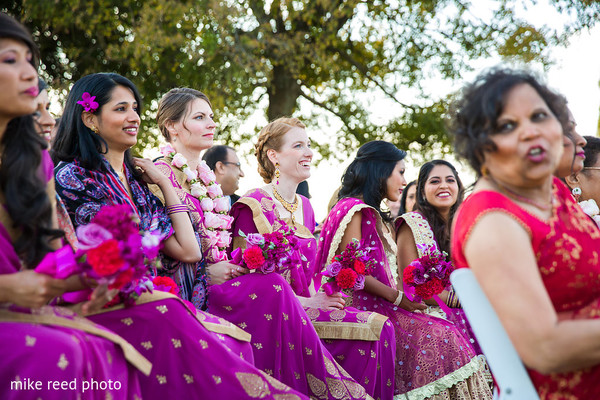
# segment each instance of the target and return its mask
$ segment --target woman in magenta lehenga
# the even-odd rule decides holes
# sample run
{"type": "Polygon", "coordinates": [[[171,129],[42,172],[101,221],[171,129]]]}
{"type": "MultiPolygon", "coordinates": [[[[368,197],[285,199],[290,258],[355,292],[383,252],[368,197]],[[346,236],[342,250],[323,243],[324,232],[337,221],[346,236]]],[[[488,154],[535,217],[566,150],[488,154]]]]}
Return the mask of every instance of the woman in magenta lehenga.
{"type": "Polygon", "coordinates": [[[233,248],[243,247],[245,243],[240,233],[267,233],[275,231],[285,225],[293,229],[302,249],[303,261],[282,275],[253,273],[218,286],[211,287],[209,310],[251,331],[256,364],[284,382],[303,391],[308,387],[313,396],[327,389],[329,398],[336,398],[337,382],[327,375],[349,375],[366,388],[368,394],[376,398],[389,399],[393,397],[393,363],[394,347],[393,328],[384,316],[343,307],[344,302],[341,295],[328,296],[314,291],[316,242],[312,233],[315,227],[314,213],[307,198],[294,194],[298,183],[309,177],[312,153],[304,125],[296,119],[281,118],[267,125],[259,135],[256,154],[259,161],[259,171],[266,181],[274,181],[269,185],[249,192],[235,203],[231,212],[234,217],[233,232],[233,248]],[[280,291],[280,311],[258,319],[252,318],[253,303],[280,291]],[[234,290],[244,293],[234,305],[228,293],[234,290]],[[289,202],[279,199],[283,196],[295,199],[289,202]],[[269,353],[274,351],[279,355],[275,358],[269,353]],[[323,373],[323,362],[327,373],[323,373]],[[338,362],[343,368],[337,368],[338,362]]]}
{"type": "MultiPolygon", "coordinates": [[[[398,268],[392,272],[399,274],[398,286],[402,287],[402,272],[414,260],[429,252],[444,252],[450,256],[450,230],[454,216],[464,197],[464,190],[463,185],[454,166],[445,160],[433,160],[421,165],[416,186],[416,199],[414,211],[403,214],[395,220],[398,268]]],[[[441,306],[433,299],[425,299],[429,305],[427,313],[431,315],[446,319],[454,323],[485,363],[484,358],[463,310],[452,288],[445,290],[438,296],[441,306]]],[[[486,373],[489,382],[492,382],[490,373],[486,373]]]]}
{"type": "Polygon", "coordinates": [[[28,32],[16,21],[4,14],[0,14],[0,53],[4,59],[0,67],[0,183],[0,302],[0,398],[5,399],[104,399],[108,396],[114,399],[140,399],[140,388],[136,368],[147,374],[152,365],[130,345],[114,333],[83,318],[64,308],[47,306],[48,301],[69,289],[73,281],[53,279],[32,270],[44,256],[52,251],[54,242],[60,232],[53,228],[51,199],[55,196],[51,181],[46,194],[46,183],[52,180],[52,165],[47,152],[42,150],[46,143],[36,132],[31,114],[36,110],[38,77],[36,71],[38,52],[28,32]],[[90,385],[102,383],[102,389],[90,385]],[[58,389],[53,386],[55,381],[59,385],[58,389]],[[67,386],[61,388],[63,381],[67,386]]]}
{"type": "MultiPolygon", "coordinates": [[[[188,216],[184,213],[171,213],[169,220],[164,208],[142,180],[136,178],[140,171],[135,171],[128,150],[135,143],[139,119],[140,102],[137,90],[130,81],[117,74],[91,74],[77,81],[68,96],[63,116],[53,147],[53,154],[61,161],[55,169],[56,188],[75,227],[86,224],[104,204],[126,204],[139,216],[141,229],[164,232],[165,238],[164,252],[189,262],[198,261],[200,253],[188,216]],[[180,236],[190,235],[189,241],[180,236]]],[[[296,399],[305,397],[265,374],[223,344],[228,337],[241,342],[249,342],[249,335],[230,323],[187,307],[180,298],[165,292],[156,292],[152,294],[143,293],[133,307],[116,306],[91,315],[90,319],[118,333],[153,363],[149,377],[140,377],[143,398],[276,398],[280,396],[296,399]]],[[[135,160],[144,178],[161,186],[168,205],[180,205],[179,200],[171,185],[149,160],[135,160]]]]}
{"type": "Polygon", "coordinates": [[[371,253],[376,262],[374,270],[366,277],[364,290],[353,291],[350,303],[358,309],[376,311],[389,317],[396,329],[396,351],[395,388],[398,398],[419,399],[427,398],[476,399],[491,398],[491,393],[485,382],[482,372],[483,367],[470,344],[452,324],[445,320],[409,311],[425,308],[422,304],[410,302],[397,288],[390,269],[396,266],[395,257],[396,249],[390,217],[378,209],[384,196],[394,202],[400,195],[400,191],[405,184],[403,159],[406,154],[388,142],[374,141],[364,145],[359,149],[356,157],[345,172],[339,200],[327,217],[321,233],[317,255],[317,267],[322,268],[352,240],[356,239],[373,248],[371,253]]]}

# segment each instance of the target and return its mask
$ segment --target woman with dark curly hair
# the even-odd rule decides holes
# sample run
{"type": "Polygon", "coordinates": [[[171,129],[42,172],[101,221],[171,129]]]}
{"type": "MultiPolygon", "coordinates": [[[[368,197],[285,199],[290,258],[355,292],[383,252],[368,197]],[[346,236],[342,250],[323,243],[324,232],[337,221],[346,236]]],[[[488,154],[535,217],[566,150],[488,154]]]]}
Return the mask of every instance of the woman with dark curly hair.
{"type": "Polygon", "coordinates": [[[471,269],[490,301],[526,367],[541,399],[585,399],[600,398],[600,319],[600,230],[576,203],[569,190],[553,173],[557,170],[563,150],[563,134],[571,129],[565,100],[526,72],[498,69],[483,74],[466,88],[454,111],[452,128],[457,153],[469,162],[479,177],[473,192],[462,204],[456,216],[452,244],[452,254],[457,268],[466,267],[471,269]]]}

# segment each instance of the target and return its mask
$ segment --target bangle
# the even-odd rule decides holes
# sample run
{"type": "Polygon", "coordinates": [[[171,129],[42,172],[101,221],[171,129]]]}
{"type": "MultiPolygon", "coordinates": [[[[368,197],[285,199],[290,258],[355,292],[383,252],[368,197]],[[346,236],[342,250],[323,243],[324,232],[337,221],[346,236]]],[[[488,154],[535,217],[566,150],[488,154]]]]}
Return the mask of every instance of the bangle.
{"type": "Polygon", "coordinates": [[[461,308],[460,299],[459,301],[458,297],[454,291],[453,287],[452,287],[449,292],[447,301],[447,305],[451,308],[461,308]]]}
{"type": "Polygon", "coordinates": [[[175,214],[175,213],[188,212],[188,208],[186,205],[182,204],[177,204],[175,205],[171,205],[166,207],[166,211],[168,215],[175,214]]]}
{"type": "Polygon", "coordinates": [[[398,289],[398,294],[396,298],[393,303],[395,306],[399,306],[402,300],[403,296],[403,292],[399,290],[398,289]]]}

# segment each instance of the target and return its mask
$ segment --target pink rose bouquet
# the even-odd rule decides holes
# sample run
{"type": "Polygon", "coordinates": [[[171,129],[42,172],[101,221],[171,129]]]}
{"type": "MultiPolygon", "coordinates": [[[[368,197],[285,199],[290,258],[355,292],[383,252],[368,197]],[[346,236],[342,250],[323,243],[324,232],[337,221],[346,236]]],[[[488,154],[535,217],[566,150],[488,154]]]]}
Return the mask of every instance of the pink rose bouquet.
{"type": "MultiPolygon", "coordinates": [[[[162,245],[162,236],[155,232],[148,232],[140,231],[138,226],[139,221],[128,205],[111,205],[102,207],[89,224],[78,227],[76,231],[80,247],[73,257],[74,262],[59,264],[54,261],[59,256],[66,260],[65,248],[59,250],[56,255],[48,257],[36,268],[37,272],[43,273],[62,278],[72,274],[77,273],[100,284],[107,284],[109,289],[119,289],[119,299],[127,304],[133,302],[141,293],[152,289],[149,279],[149,267],[160,267],[158,256],[159,251],[162,245]],[[70,270],[68,275],[63,271],[67,266],[70,270]]],[[[82,291],[71,295],[65,294],[65,300],[73,302],[85,300],[90,291],[82,291]]]]}
{"type": "Polygon", "coordinates": [[[327,265],[322,275],[327,277],[327,281],[323,286],[324,291],[328,295],[345,290],[361,290],[364,288],[365,276],[370,273],[374,261],[369,255],[371,248],[365,246],[355,238],[353,241],[348,244],[341,254],[334,256],[330,264],[327,265]]]}
{"type": "Polygon", "coordinates": [[[273,272],[278,272],[280,273],[297,266],[305,259],[301,252],[301,249],[297,239],[294,235],[293,231],[285,225],[279,230],[271,233],[262,234],[254,233],[246,235],[240,230],[239,235],[245,238],[246,244],[246,249],[237,248],[232,253],[232,263],[245,266],[249,269],[265,274],[273,272]]]}
{"type": "MultiPolygon", "coordinates": [[[[441,252],[435,246],[417,245],[423,256],[412,261],[403,271],[403,280],[407,297],[412,301],[420,301],[434,297],[450,287],[450,275],[454,269],[450,261],[447,260],[448,256],[445,252],[441,252]]],[[[436,298],[439,304],[441,302],[436,298]]]]}

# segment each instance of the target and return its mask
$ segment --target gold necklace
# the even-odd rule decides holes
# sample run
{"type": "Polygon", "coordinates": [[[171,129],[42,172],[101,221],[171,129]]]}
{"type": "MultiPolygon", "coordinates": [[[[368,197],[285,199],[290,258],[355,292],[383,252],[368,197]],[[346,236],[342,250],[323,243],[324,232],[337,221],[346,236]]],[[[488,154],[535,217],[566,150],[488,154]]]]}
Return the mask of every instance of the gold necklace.
{"type": "Polygon", "coordinates": [[[298,208],[299,204],[298,199],[296,194],[294,194],[294,199],[293,203],[291,203],[284,199],[279,193],[273,185],[273,193],[275,197],[281,204],[284,208],[286,210],[291,213],[291,217],[292,225],[295,226],[295,218],[294,214],[295,212],[298,208]]]}
{"type": "Polygon", "coordinates": [[[124,184],[127,182],[124,172],[124,170],[121,170],[121,172],[116,172],[120,181],[124,184]]]}

